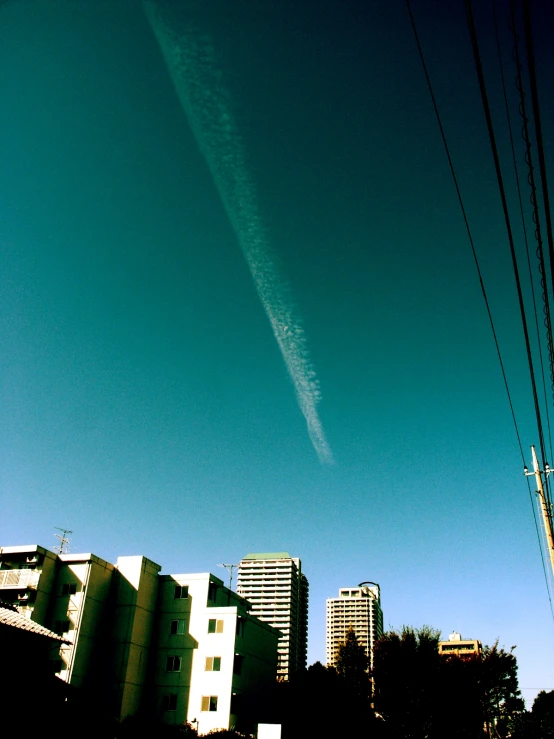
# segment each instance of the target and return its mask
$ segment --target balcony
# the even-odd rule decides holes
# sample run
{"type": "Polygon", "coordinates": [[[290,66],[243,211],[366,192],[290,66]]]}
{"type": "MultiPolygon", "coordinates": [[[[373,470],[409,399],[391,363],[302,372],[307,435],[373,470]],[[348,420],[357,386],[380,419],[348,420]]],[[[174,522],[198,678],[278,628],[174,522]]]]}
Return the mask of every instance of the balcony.
{"type": "Polygon", "coordinates": [[[37,586],[41,572],[33,569],[13,569],[11,570],[0,570],[0,589],[29,588],[36,588],[37,586]]]}

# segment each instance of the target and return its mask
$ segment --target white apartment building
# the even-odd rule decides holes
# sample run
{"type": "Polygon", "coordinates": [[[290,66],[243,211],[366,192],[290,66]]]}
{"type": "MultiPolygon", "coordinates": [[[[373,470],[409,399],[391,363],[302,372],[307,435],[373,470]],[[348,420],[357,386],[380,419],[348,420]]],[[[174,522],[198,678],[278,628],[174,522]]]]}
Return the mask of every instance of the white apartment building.
{"type": "Polygon", "coordinates": [[[197,574],[169,575],[160,577],[156,634],[156,654],[153,675],[155,709],[166,723],[180,724],[185,721],[194,722],[201,735],[212,730],[235,727],[241,716],[242,703],[255,688],[273,684],[276,677],[278,632],[271,626],[248,614],[248,602],[224,586],[222,581],[209,573],[197,574]]]}
{"type": "Polygon", "coordinates": [[[240,561],[238,569],[237,592],[251,603],[251,614],[278,629],[281,633],[278,644],[278,662],[277,671],[278,677],[287,680],[296,672],[305,668],[307,655],[308,581],[302,572],[300,559],[291,557],[286,551],[272,553],[251,553],[240,561]]]}
{"type": "Polygon", "coordinates": [[[373,646],[383,633],[383,618],[380,599],[380,589],[378,584],[372,584],[349,588],[340,588],[339,597],[326,599],[326,662],[328,666],[334,665],[339,644],[344,642],[347,631],[352,627],[360,643],[364,648],[373,665],[373,646]]]}
{"type": "Polygon", "coordinates": [[[168,724],[194,722],[200,733],[233,727],[240,721],[245,698],[261,687],[273,684],[276,679],[278,630],[248,614],[249,603],[225,587],[220,579],[211,574],[159,575],[160,566],[142,556],[122,557],[113,565],[92,554],[56,554],[40,546],[5,547],[0,550],[0,601],[16,605],[21,614],[63,636],[66,642],[52,661],[52,671],[68,683],[98,695],[113,715],[120,720],[143,709],[168,724]]]}

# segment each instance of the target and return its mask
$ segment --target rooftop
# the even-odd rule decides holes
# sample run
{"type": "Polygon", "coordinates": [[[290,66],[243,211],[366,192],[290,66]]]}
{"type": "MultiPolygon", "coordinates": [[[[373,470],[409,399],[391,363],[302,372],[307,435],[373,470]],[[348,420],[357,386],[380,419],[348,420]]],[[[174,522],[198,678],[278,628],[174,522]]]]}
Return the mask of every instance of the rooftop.
{"type": "Polygon", "coordinates": [[[25,617],[15,610],[4,607],[0,607],[0,623],[20,630],[27,631],[43,636],[62,643],[71,644],[69,640],[65,639],[56,633],[25,617]]]}

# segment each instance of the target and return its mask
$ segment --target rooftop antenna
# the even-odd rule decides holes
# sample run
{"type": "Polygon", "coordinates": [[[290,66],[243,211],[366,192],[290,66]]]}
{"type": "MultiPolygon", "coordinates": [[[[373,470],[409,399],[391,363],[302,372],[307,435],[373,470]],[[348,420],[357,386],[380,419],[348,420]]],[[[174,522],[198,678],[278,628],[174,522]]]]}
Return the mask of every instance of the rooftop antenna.
{"type": "Polygon", "coordinates": [[[236,568],[238,568],[238,564],[219,564],[218,566],[225,568],[229,573],[229,590],[232,590],[233,573],[236,568]]]}
{"type": "Polygon", "coordinates": [[[53,551],[60,555],[68,553],[70,539],[69,539],[68,535],[72,535],[73,531],[64,529],[59,527],[53,527],[57,530],[63,533],[53,535],[60,540],[59,546],[53,547],[53,551]]]}

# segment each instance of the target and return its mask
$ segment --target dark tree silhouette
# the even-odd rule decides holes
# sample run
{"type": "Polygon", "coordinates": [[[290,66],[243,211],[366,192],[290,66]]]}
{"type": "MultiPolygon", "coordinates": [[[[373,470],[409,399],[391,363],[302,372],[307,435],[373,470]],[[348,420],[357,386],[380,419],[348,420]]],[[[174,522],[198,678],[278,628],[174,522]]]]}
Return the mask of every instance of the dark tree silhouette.
{"type": "Polygon", "coordinates": [[[488,735],[503,738],[511,735],[515,718],[525,710],[524,702],[521,698],[518,686],[517,669],[517,661],[514,654],[498,648],[498,641],[491,647],[484,646],[480,661],[480,668],[479,681],[482,711],[488,735]]]}
{"type": "Polygon", "coordinates": [[[428,627],[417,630],[405,626],[400,633],[390,631],[376,644],[373,673],[375,684],[375,709],[383,721],[386,736],[392,739],[480,739],[487,736],[501,739],[514,735],[524,711],[524,705],[519,693],[517,678],[517,663],[514,654],[499,648],[497,643],[490,647],[484,647],[482,654],[463,656],[450,655],[446,657],[438,653],[439,632],[428,627]]]}
{"type": "Polygon", "coordinates": [[[554,690],[549,692],[544,691],[540,691],[536,697],[532,709],[532,714],[536,722],[537,727],[540,732],[540,739],[554,739],[554,690]]]}
{"type": "Polygon", "coordinates": [[[370,662],[363,646],[359,644],[355,631],[351,626],[347,632],[344,641],[338,647],[335,664],[336,672],[350,690],[358,696],[363,697],[369,697],[371,692],[371,686],[369,674],[369,670],[370,662]]]}
{"type": "Polygon", "coordinates": [[[430,736],[436,713],[437,696],[439,692],[439,672],[440,662],[438,651],[439,632],[427,626],[417,629],[405,626],[399,633],[393,631],[385,633],[375,646],[373,675],[375,692],[374,697],[375,710],[384,723],[387,737],[394,739],[425,739],[430,736]]]}

